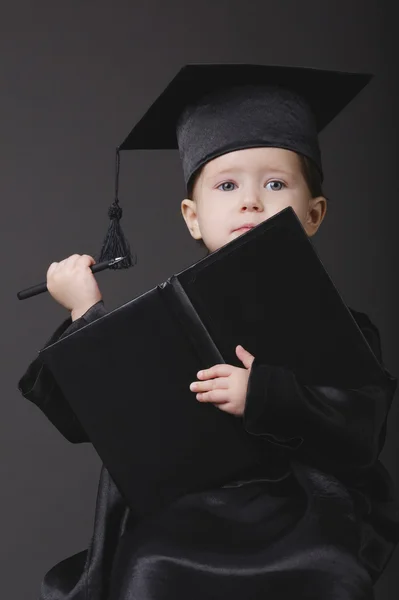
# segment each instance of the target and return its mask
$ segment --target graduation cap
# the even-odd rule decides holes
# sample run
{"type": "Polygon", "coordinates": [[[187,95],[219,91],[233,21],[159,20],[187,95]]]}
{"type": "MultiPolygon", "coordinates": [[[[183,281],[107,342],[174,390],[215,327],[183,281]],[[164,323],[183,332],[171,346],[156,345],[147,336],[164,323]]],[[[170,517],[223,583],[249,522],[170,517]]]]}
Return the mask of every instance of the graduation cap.
{"type": "Polygon", "coordinates": [[[307,157],[314,162],[323,180],[322,163],[318,135],[330,122],[366,85],[373,78],[371,74],[331,71],[301,67],[236,64],[191,64],[183,67],[131,131],[116,151],[115,200],[109,209],[110,225],[98,260],[103,261],[119,256],[126,256],[125,260],[116,264],[113,268],[127,268],[132,265],[133,260],[128,243],[124,236],[119,223],[122,213],[118,198],[120,150],[141,149],[179,149],[187,188],[199,169],[211,160],[226,153],[247,148],[262,147],[275,147],[291,150],[307,157]]]}

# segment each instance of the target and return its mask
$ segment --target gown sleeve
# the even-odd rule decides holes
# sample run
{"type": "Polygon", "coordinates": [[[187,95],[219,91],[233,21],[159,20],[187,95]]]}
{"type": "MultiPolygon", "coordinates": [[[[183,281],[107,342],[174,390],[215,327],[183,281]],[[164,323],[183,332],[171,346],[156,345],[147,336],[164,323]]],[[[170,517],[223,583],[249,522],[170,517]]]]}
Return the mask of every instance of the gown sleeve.
{"type": "MultiPolygon", "coordinates": [[[[55,381],[50,371],[38,356],[30,365],[19,381],[18,388],[22,395],[37,406],[68,441],[75,443],[89,442],[89,440],[79,421],[55,381]]],[[[46,343],[45,347],[70,334],[107,313],[102,300],[94,304],[82,317],[72,322],[71,316],[61,324],[46,343]]]]}
{"type": "MultiPolygon", "coordinates": [[[[397,385],[397,381],[385,368],[386,380],[382,385],[369,385],[354,389],[347,389],[318,385],[306,385],[288,368],[257,363],[256,357],[252,365],[248,384],[243,421],[244,427],[248,433],[259,436],[274,445],[278,445],[301,457],[311,458],[314,463],[322,465],[330,464],[344,471],[356,468],[366,469],[374,464],[385,442],[387,418],[397,385]]],[[[382,365],[382,357],[379,331],[364,312],[351,311],[378,360],[382,365]]]]}

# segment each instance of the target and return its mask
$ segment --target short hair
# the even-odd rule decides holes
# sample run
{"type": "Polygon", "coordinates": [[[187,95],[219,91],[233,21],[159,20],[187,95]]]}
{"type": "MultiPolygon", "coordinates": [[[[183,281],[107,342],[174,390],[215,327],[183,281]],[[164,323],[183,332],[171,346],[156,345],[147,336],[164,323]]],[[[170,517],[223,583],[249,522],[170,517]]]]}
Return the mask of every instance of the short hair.
{"type": "MultiPolygon", "coordinates": [[[[312,198],[316,198],[320,196],[324,196],[321,173],[320,172],[313,160],[301,154],[298,154],[301,170],[309,190],[312,198]]],[[[205,165],[204,165],[192,176],[187,186],[187,197],[192,200],[194,200],[193,195],[195,184],[199,177],[205,165]]],[[[195,241],[202,250],[206,250],[208,255],[210,253],[202,239],[195,241]]]]}

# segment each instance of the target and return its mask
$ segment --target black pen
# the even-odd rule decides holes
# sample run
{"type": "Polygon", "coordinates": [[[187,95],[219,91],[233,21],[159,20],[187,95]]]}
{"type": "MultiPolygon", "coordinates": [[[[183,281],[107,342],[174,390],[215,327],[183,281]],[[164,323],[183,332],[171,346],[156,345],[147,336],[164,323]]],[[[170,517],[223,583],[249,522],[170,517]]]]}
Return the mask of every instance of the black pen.
{"type": "MultiPolygon", "coordinates": [[[[30,287],[17,293],[17,297],[21,300],[26,299],[44,292],[48,291],[46,282],[30,287]]],[[[104,270],[123,260],[126,257],[119,257],[114,259],[95,264],[90,267],[91,271],[94,273],[104,270]]]]}

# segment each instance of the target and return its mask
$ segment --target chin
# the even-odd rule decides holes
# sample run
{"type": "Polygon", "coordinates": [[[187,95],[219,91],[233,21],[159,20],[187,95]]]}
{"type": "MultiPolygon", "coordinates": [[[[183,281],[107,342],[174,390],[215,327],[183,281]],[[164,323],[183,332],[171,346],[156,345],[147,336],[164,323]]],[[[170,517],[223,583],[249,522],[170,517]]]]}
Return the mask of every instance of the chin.
{"type": "Polygon", "coordinates": [[[231,232],[230,236],[233,236],[235,238],[245,234],[250,229],[246,229],[244,230],[236,230],[232,232],[231,232]]]}
{"type": "Polygon", "coordinates": [[[219,249],[227,244],[242,234],[244,232],[238,231],[233,231],[216,240],[211,241],[209,240],[206,242],[204,241],[205,246],[208,248],[208,253],[211,253],[219,249]]]}

